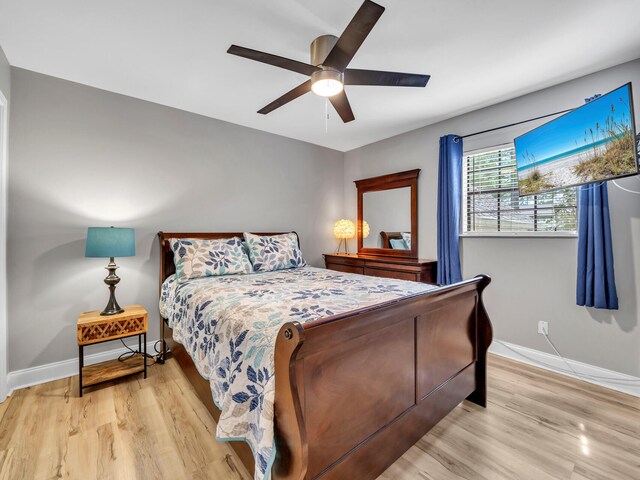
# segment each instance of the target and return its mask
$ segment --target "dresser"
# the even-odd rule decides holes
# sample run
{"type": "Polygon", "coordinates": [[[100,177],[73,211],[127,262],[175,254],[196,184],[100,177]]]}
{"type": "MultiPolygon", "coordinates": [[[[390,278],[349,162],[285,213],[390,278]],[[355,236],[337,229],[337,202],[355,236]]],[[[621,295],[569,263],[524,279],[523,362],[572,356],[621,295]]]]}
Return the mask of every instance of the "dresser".
{"type": "Polygon", "coordinates": [[[335,253],[337,254],[324,254],[325,264],[326,268],[337,271],[366,275],[422,282],[432,284],[436,284],[436,275],[437,261],[428,259],[415,259],[396,257],[389,257],[359,254],[335,253]]]}

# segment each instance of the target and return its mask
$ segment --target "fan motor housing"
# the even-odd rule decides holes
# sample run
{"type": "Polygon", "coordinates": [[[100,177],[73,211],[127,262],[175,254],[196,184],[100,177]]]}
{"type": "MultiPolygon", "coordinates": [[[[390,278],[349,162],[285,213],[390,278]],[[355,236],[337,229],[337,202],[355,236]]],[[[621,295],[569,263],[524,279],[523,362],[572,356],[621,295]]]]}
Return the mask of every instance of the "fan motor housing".
{"type": "Polygon", "coordinates": [[[317,66],[321,66],[331,51],[338,40],[338,37],[331,35],[322,35],[313,40],[310,46],[310,51],[311,65],[317,66]]]}
{"type": "Polygon", "coordinates": [[[343,73],[337,70],[331,69],[332,68],[323,67],[323,70],[316,71],[311,74],[311,78],[312,84],[322,80],[333,80],[338,82],[344,85],[344,77],[343,73]]]}

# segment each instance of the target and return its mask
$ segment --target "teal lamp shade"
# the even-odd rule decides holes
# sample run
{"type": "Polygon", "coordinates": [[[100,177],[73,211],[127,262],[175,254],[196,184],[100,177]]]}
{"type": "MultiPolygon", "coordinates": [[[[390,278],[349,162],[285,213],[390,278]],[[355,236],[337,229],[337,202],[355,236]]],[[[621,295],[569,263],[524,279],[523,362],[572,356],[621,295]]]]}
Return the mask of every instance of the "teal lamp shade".
{"type": "Polygon", "coordinates": [[[94,257],[103,258],[120,257],[135,256],[135,236],[133,228],[95,227],[88,227],[85,257],[94,257]]]}

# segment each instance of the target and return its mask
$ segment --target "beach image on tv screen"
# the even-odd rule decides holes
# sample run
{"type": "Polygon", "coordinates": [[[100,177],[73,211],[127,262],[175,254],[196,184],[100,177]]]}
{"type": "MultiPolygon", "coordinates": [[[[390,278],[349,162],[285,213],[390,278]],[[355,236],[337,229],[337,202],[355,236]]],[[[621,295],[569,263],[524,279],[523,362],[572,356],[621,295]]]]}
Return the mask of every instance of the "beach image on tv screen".
{"type": "Polygon", "coordinates": [[[562,188],[636,174],[639,170],[635,151],[635,129],[632,108],[630,85],[625,85],[575,110],[515,139],[519,194],[525,196],[562,188]]]}

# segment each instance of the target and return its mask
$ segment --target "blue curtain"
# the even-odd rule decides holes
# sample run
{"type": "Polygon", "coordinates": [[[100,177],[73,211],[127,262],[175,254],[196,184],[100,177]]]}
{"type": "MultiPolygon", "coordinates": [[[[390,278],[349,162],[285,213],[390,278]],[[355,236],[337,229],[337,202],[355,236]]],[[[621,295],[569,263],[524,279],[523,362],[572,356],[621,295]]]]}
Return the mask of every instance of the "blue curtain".
{"type": "Polygon", "coordinates": [[[604,182],[600,184],[593,184],[580,187],[578,202],[578,259],[577,282],[577,304],[583,306],[614,310],[618,310],[618,302],[614,272],[614,263],[609,212],[607,186],[604,182]]]}
{"type": "Polygon", "coordinates": [[[455,135],[447,135],[440,138],[439,168],[438,175],[438,196],[437,219],[438,240],[437,249],[438,254],[437,275],[437,283],[441,285],[448,285],[462,280],[459,252],[459,236],[462,178],[462,139],[455,135]]]}
{"type": "MultiPolygon", "coordinates": [[[[576,297],[576,303],[581,306],[618,310],[618,302],[614,271],[614,265],[608,199],[608,191],[606,183],[586,185],[579,188],[578,205],[578,259],[576,297]]],[[[585,104],[598,98],[601,94],[597,94],[592,97],[586,98],[585,104]]]]}

